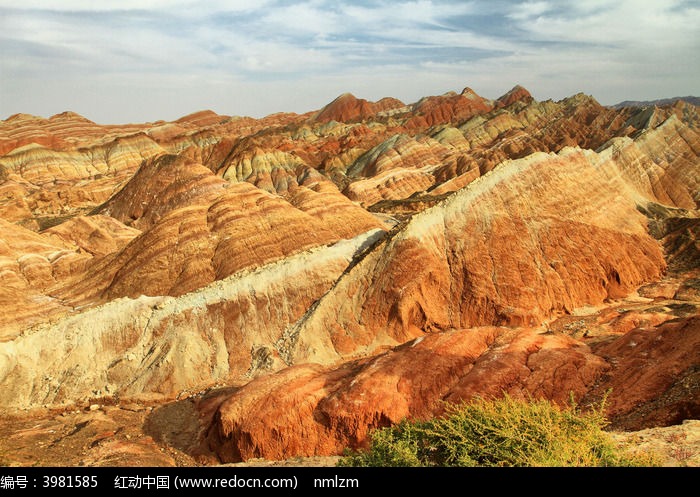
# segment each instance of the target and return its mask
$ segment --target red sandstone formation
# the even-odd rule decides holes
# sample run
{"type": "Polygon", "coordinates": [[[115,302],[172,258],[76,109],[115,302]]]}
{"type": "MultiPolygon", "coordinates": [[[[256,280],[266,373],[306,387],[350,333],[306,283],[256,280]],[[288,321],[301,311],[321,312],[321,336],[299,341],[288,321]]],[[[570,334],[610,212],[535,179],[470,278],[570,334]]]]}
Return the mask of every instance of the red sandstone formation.
{"type": "Polygon", "coordinates": [[[222,461],[231,462],[260,457],[279,460],[292,453],[305,456],[339,454],[347,447],[357,448],[366,445],[369,431],[396,423],[407,417],[419,419],[440,413],[445,400],[466,400],[473,395],[499,395],[503,390],[515,396],[530,394],[551,396],[562,402],[567,402],[568,388],[581,395],[608,366],[584,346],[567,337],[538,335],[529,331],[487,327],[429,334],[368,359],[348,363],[332,368],[315,365],[300,365],[252,381],[225,400],[218,409],[208,436],[210,444],[222,461]],[[550,377],[553,370],[558,371],[557,378],[550,377]]]}
{"type": "Polygon", "coordinates": [[[375,102],[370,102],[364,99],[358,99],[353,95],[349,93],[344,93],[320,110],[312,119],[317,122],[327,122],[331,121],[346,122],[350,122],[370,118],[381,112],[385,112],[404,107],[403,103],[396,99],[387,97],[375,102]]]}
{"type": "Polygon", "coordinates": [[[412,129],[432,126],[445,123],[462,122],[476,115],[483,114],[493,109],[492,103],[476,94],[471,88],[464,88],[460,94],[449,92],[440,96],[425,97],[412,106],[412,115],[405,124],[407,128],[412,129]]]}
{"type": "MultiPolygon", "coordinates": [[[[632,429],[669,425],[698,417],[700,387],[697,381],[697,363],[700,334],[696,317],[650,329],[638,328],[607,345],[591,348],[569,336],[538,333],[534,331],[486,327],[430,334],[367,359],[329,368],[312,365],[300,365],[253,381],[231,395],[219,406],[207,437],[209,445],[224,463],[256,458],[283,459],[293,453],[306,456],[341,454],[345,447],[366,447],[371,430],[391,425],[407,418],[415,420],[440,415],[447,403],[465,402],[476,396],[491,398],[507,394],[515,398],[548,398],[566,407],[571,400],[599,402],[607,391],[608,415],[632,429]],[[630,354],[628,348],[642,346],[638,353],[630,354]]],[[[205,401],[202,410],[210,408],[205,401]]]]}
{"type": "Polygon", "coordinates": [[[520,101],[525,103],[529,103],[534,100],[531,94],[523,86],[517,85],[508,92],[496,100],[495,105],[496,108],[501,108],[509,106],[515,103],[520,101]]]}
{"type": "Polygon", "coordinates": [[[637,430],[652,426],[666,426],[680,423],[686,419],[697,419],[700,414],[700,372],[697,367],[700,354],[700,318],[697,314],[687,318],[672,319],[658,326],[646,326],[638,327],[611,341],[598,344],[592,350],[613,367],[590,393],[590,397],[600,396],[607,391],[611,391],[608,407],[609,416],[614,420],[616,429],[637,430]]]}
{"type": "Polygon", "coordinates": [[[206,444],[221,461],[340,454],[345,447],[362,447],[370,430],[411,417],[438,416],[443,402],[498,395],[537,396],[565,404],[572,393],[580,402],[597,402],[611,388],[608,409],[616,427],[634,429],[678,423],[698,416],[698,212],[700,169],[697,107],[688,103],[646,108],[606,108],[584,93],[558,101],[537,102],[524,87],[518,86],[494,101],[479,96],[470,89],[427,97],[408,105],[389,97],[373,103],[346,93],[316,112],[273,114],[262,119],[196,112],[171,122],[103,126],[70,112],[46,118],[19,114],[0,122],[0,301],[0,408],[18,410],[45,406],[61,409],[92,402],[168,402],[219,386],[236,386],[196,402],[206,426],[206,444]]]}

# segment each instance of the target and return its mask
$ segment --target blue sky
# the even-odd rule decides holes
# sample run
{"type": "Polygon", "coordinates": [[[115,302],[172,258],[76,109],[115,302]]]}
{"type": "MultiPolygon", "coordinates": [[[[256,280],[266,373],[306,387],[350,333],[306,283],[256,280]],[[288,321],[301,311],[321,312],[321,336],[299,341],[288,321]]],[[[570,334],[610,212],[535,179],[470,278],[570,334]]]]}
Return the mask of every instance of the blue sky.
{"type": "Polygon", "coordinates": [[[345,91],[373,101],[390,95],[410,104],[422,97],[470,87],[486,98],[497,98],[518,83],[526,87],[538,100],[561,99],[579,92],[591,94],[602,104],[700,94],[700,0],[511,0],[455,1],[430,0],[334,2],[330,1],[244,0],[54,0],[0,1],[0,120],[19,112],[47,117],[69,109],[99,123],[149,122],[161,119],[170,120],[206,108],[222,114],[260,117],[276,112],[305,112],[318,109],[345,91]]]}

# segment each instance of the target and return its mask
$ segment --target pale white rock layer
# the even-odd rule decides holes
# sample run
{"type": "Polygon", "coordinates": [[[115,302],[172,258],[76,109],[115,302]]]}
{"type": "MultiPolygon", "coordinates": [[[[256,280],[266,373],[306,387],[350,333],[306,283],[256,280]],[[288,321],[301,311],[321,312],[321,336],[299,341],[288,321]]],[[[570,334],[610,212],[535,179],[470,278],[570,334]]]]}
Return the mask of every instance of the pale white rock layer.
{"type": "Polygon", "coordinates": [[[54,324],[32,328],[13,340],[0,344],[0,407],[27,408],[43,405],[59,405],[102,398],[170,398],[187,391],[197,391],[220,382],[241,381],[258,373],[284,367],[287,350],[286,325],[299,319],[304,312],[331,287],[355,256],[383,234],[383,230],[372,230],[349,240],[344,240],[327,247],[319,247],[251,271],[241,272],[179,297],[156,297],[122,298],[65,318],[54,324]]]}

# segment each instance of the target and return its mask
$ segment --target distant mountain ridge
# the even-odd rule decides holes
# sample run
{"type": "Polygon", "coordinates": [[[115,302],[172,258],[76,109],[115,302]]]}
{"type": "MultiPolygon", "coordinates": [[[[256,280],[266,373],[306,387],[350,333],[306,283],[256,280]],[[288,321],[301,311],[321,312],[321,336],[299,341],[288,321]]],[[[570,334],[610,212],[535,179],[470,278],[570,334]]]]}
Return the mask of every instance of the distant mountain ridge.
{"type": "Polygon", "coordinates": [[[675,97],[662,99],[643,101],[634,101],[626,100],[610,107],[614,109],[620,109],[628,107],[662,106],[673,104],[679,100],[684,101],[693,105],[700,105],[700,97],[692,96],[686,96],[682,97],[675,97]]]}

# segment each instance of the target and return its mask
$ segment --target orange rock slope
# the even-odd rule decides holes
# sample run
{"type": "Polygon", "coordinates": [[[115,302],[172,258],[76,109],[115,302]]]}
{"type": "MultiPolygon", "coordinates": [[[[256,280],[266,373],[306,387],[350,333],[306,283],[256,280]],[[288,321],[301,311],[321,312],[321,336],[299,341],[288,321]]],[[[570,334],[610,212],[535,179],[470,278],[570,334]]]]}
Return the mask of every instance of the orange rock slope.
{"type": "Polygon", "coordinates": [[[605,108],[583,93],[558,101],[539,102],[518,85],[497,100],[485,99],[467,88],[406,104],[389,97],[373,103],[346,93],[319,110],[301,114],[274,114],[261,120],[199,111],[172,122],[101,126],[70,112],[44,119],[20,114],[0,122],[0,300],[7,310],[0,319],[0,407],[12,411],[43,406],[66,410],[85,403],[168,402],[191,395],[205,424],[200,450],[213,452],[219,461],[340,454],[344,447],[363,447],[371,430],[406,418],[439,415],[445,401],[464,401],[476,395],[534,395],[565,404],[571,397],[593,403],[612,388],[608,410],[616,426],[631,430],[697,418],[699,349],[697,236],[700,171],[697,107],[685,103],[653,108],[605,108]]]}

